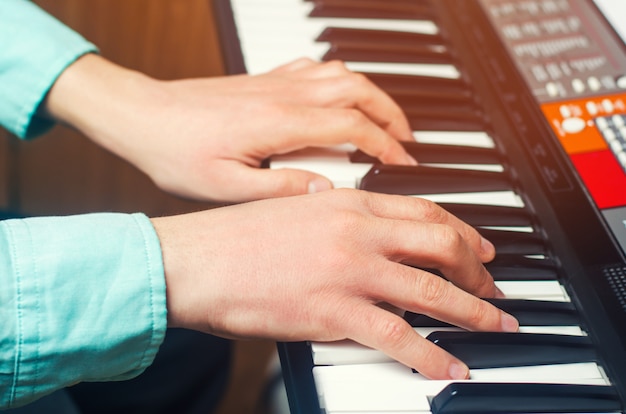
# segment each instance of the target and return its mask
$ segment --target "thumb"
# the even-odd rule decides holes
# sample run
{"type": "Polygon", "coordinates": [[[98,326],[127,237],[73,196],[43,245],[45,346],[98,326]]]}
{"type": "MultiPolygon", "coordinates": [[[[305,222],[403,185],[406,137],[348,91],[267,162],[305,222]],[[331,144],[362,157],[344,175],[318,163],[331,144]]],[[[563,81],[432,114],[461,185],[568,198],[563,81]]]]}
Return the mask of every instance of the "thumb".
{"type": "Polygon", "coordinates": [[[225,174],[229,181],[227,188],[232,188],[236,193],[229,196],[225,194],[226,198],[236,201],[241,201],[298,195],[325,191],[333,188],[332,182],[326,177],[307,171],[295,169],[266,169],[253,167],[237,163],[230,165],[230,172],[225,174]]]}

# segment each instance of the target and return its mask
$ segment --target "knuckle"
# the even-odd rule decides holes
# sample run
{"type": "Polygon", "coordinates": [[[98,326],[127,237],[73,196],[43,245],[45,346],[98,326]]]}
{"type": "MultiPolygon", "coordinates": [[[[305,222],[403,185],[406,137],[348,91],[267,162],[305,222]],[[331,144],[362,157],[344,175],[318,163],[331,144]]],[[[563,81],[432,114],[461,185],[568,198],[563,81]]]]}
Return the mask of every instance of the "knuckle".
{"type": "Polygon", "coordinates": [[[435,232],[434,237],[434,241],[436,245],[443,251],[459,251],[464,243],[463,236],[453,228],[449,226],[438,226],[438,231],[435,232]]]}
{"type": "Polygon", "coordinates": [[[337,210],[342,212],[355,211],[361,211],[360,207],[364,205],[367,206],[368,200],[369,198],[367,193],[361,190],[350,188],[340,188],[342,187],[333,189],[333,191],[329,192],[320,193],[320,196],[326,198],[326,205],[332,208],[326,210],[330,212],[332,209],[331,219],[337,210]]]}
{"type": "Polygon", "coordinates": [[[389,318],[382,322],[380,329],[380,336],[384,344],[400,345],[404,343],[409,335],[408,326],[406,322],[399,318],[389,318]]]}
{"type": "Polygon", "coordinates": [[[334,246],[339,250],[349,250],[350,246],[358,245],[363,241],[362,232],[367,229],[371,219],[369,207],[370,202],[368,193],[360,190],[344,188],[339,188],[319,195],[326,197],[323,209],[324,223],[325,221],[324,231],[329,241],[335,241],[338,246],[334,246]]]}
{"type": "Polygon", "coordinates": [[[437,276],[433,275],[424,275],[417,279],[416,286],[417,291],[421,300],[422,304],[432,309],[445,298],[445,294],[446,290],[444,285],[445,281],[437,276]]]}
{"type": "Polygon", "coordinates": [[[352,188],[348,188],[342,187],[336,189],[331,193],[326,193],[328,194],[347,201],[353,198],[359,198],[359,194],[363,192],[352,188]]]}
{"type": "Polygon", "coordinates": [[[420,205],[421,213],[425,220],[430,222],[437,223],[441,223],[445,221],[447,215],[446,211],[434,202],[424,199],[419,199],[420,205]]]}
{"type": "Polygon", "coordinates": [[[358,191],[357,196],[358,201],[360,206],[363,206],[366,212],[375,213],[379,210],[379,202],[374,195],[375,194],[365,191],[358,191]]]}
{"type": "Polygon", "coordinates": [[[325,65],[333,70],[341,73],[344,72],[348,72],[348,70],[344,62],[339,60],[331,60],[327,62],[326,61],[325,65]]]}
{"type": "Polygon", "coordinates": [[[351,72],[346,69],[347,73],[341,79],[341,86],[338,86],[338,90],[345,96],[350,96],[353,105],[358,105],[362,107],[367,107],[374,101],[377,99],[377,95],[373,92],[376,90],[366,76],[360,73],[351,72]]]}
{"type": "Polygon", "coordinates": [[[337,232],[341,235],[352,234],[359,228],[362,221],[362,215],[356,211],[350,210],[342,210],[335,215],[335,219],[333,221],[333,226],[337,232]]]}
{"type": "Polygon", "coordinates": [[[350,82],[351,86],[357,89],[361,90],[361,89],[370,85],[370,82],[365,75],[361,74],[362,73],[349,72],[349,74],[347,78],[348,82],[350,82]]]}
{"type": "Polygon", "coordinates": [[[472,308],[468,310],[466,318],[468,324],[472,327],[479,327],[483,325],[488,318],[488,316],[490,313],[490,307],[487,302],[480,300],[472,308]]]}
{"type": "Polygon", "coordinates": [[[346,109],[343,115],[342,119],[346,124],[346,128],[358,128],[363,126],[368,121],[365,115],[360,111],[356,109],[346,109]]]}

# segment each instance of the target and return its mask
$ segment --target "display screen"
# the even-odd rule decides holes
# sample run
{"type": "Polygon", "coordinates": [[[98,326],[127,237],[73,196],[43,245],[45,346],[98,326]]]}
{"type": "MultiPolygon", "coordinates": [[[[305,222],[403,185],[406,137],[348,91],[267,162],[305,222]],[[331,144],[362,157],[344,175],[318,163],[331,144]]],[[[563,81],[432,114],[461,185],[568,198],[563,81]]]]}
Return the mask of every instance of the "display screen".
{"type": "Polygon", "coordinates": [[[541,103],[564,99],[626,90],[626,55],[623,43],[606,22],[607,18],[620,23],[624,32],[626,2],[622,0],[595,0],[603,4],[600,14],[591,0],[480,0],[486,13],[536,99],[541,103]],[[607,15],[601,16],[606,11],[607,15]]]}

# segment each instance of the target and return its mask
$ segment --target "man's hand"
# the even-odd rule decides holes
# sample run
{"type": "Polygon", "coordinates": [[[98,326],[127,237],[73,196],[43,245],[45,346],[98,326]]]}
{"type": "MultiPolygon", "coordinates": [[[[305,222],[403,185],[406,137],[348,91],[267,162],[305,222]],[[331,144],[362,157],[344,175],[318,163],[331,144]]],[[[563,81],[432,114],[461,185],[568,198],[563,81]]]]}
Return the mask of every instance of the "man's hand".
{"type": "Polygon", "coordinates": [[[271,156],[311,146],[331,146],[349,142],[386,163],[415,164],[397,141],[413,139],[408,123],[399,107],[384,93],[361,75],[350,72],[340,62],[318,63],[304,59],[293,62],[264,75],[252,76],[247,75],[167,81],[159,81],[116,65],[97,55],[86,55],[69,67],[59,78],[51,90],[42,108],[45,114],[75,127],[99,144],[129,161],[147,174],[162,189],[181,196],[203,200],[242,201],[323,191],[333,186],[327,178],[302,170],[272,170],[259,168],[263,160],[271,156]]]}
{"type": "Polygon", "coordinates": [[[330,341],[348,338],[380,350],[429,377],[439,379],[460,379],[469,376],[466,365],[419,335],[390,308],[422,313],[471,330],[496,331],[517,331],[517,320],[477,297],[494,297],[500,293],[482,263],[493,258],[495,249],[473,229],[431,202],[417,198],[367,193],[357,190],[333,190],[316,194],[259,201],[179,216],[152,219],[161,241],[166,275],[169,324],[236,338],[262,337],[285,341],[307,340],[330,341]],[[417,268],[438,269],[448,280],[417,268]]]}

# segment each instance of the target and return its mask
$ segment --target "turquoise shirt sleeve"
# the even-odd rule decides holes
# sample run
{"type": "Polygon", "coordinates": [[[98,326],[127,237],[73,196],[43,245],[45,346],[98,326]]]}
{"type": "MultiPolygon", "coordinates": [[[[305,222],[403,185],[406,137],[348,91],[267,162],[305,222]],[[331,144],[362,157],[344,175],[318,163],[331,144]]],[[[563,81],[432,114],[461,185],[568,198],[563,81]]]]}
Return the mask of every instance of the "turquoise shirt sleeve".
{"type": "Polygon", "coordinates": [[[57,389],[83,381],[121,380],[136,376],[151,364],[165,335],[167,320],[164,272],[159,241],[149,219],[141,214],[100,213],[65,217],[33,218],[0,222],[0,319],[0,408],[16,407],[28,403],[57,389]]]}
{"type": "Polygon", "coordinates": [[[52,126],[54,122],[37,116],[36,112],[40,104],[55,81],[65,68],[84,54],[98,51],[95,46],[28,0],[0,0],[0,125],[20,138],[31,138],[44,132],[52,126]]]}

